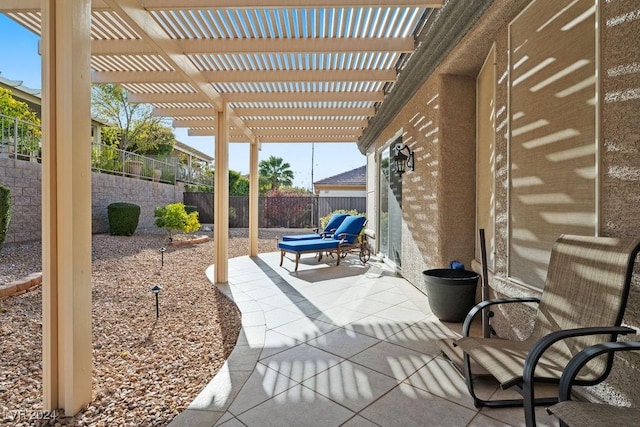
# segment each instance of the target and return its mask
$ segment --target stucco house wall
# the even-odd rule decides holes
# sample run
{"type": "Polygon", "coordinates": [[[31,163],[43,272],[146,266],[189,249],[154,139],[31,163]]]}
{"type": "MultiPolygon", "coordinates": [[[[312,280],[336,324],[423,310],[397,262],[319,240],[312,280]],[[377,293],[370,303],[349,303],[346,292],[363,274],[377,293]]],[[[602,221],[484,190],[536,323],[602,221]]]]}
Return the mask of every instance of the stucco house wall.
{"type": "MultiPolygon", "coordinates": [[[[376,161],[377,153],[400,132],[404,141],[415,153],[415,171],[403,174],[403,218],[401,274],[419,289],[423,289],[421,270],[446,266],[450,260],[457,259],[480,272],[480,265],[476,259],[474,244],[476,237],[475,216],[475,79],[492,45],[496,50],[495,115],[495,265],[490,274],[491,297],[537,295],[538,290],[510,279],[508,275],[509,211],[508,54],[508,24],[530,1],[496,0],[482,18],[432,74],[368,149],[368,165],[380,168],[376,161]]],[[[597,180],[597,229],[599,234],[610,236],[640,236],[640,216],[638,212],[640,197],[640,97],[637,93],[640,82],[640,72],[637,67],[640,51],[635,40],[640,33],[639,4],[630,0],[598,3],[599,35],[594,48],[599,49],[599,116],[594,118],[599,126],[597,180]]],[[[640,379],[640,357],[626,354],[617,358],[612,377],[603,385],[589,391],[599,398],[625,404],[640,404],[640,392],[635,385],[640,379]]],[[[530,331],[533,309],[513,306],[508,310],[497,310],[492,325],[501,337],[522,338],[530,331]]],[[[640,328],[640,269],[637,263],[624,323],[640,328]]],[[[368,188],[379,192],[377,176],[370,173],[368,188]]],[[[376,196],[369,193],[369,205],[376,206],[376,196]]]]}
{"type": "Polygon", "coordinates": [[[366,190],[358,188],[350,189],[341,188],[337,187],[332,188],[320,189],[317,193],[319,197],[366,197],[366,190]]]}

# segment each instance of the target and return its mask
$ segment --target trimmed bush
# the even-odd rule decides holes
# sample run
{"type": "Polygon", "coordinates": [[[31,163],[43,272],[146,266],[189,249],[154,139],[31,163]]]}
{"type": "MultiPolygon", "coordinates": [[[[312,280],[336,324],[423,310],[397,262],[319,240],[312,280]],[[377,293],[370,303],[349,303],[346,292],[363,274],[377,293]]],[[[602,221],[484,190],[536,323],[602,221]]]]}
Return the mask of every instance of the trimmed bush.
{"type": "Polygon", "coordinates": [[[108,217],[110,232],[111,235],[122,235],[129,236],[134,234],[138,224],[140,213],[140,206],[136,204],[124,202],[118,202],[108,205],[108,217]]]}
{"type": "Polygon", "coordinates": [[[193,205],[185,205],[185,211],[188,215],[189,214],[193,212],[197,212],[197,207],[193,205]]]}
{"type": "Polygon", "coordinates": [[[12,204],[11,191],[9,188],[0,185],[0,249],[2,248],[8,229],[11,217],[11,208],[12,204]]]}

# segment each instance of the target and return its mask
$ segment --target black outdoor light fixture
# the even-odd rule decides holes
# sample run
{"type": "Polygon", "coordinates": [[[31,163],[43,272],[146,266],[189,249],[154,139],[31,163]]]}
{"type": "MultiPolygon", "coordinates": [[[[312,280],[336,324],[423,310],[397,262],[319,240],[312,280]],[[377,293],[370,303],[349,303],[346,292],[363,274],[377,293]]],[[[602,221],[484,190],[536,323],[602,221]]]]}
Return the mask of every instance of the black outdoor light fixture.
{"type": "Polygon", "coordinates": [[[401,177],[408,167],[412,171],[414,171],[414,152],[406,145],[401,143],[397,143],[394,147],[394,159],[396,173],[401,177]],[[403,151],[406,151],[407,154],[404,154],[403,151]]]}
{"type": "Polygon", "coordinates": [[[161,254],[161,267],[163,267],[164,261],[164,253],[166,250],[166,248],[165,247],[161,247],[159,250],[161,254]]]}
{"type": "Polygon", "coordinates": [[[159,316],[159,294],[162,290],[162,288],[158,285],[154,285],[151,289],[151,291],[155,294],[156,310],[156,317],[158,320],[159,316]]]}

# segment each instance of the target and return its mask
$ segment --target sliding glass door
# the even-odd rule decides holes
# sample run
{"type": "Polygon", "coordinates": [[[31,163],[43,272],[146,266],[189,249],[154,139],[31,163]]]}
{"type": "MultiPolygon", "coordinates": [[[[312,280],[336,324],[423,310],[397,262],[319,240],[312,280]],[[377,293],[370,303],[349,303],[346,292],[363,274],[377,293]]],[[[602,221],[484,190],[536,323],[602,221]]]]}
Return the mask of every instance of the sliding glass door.
{"type": "Polygon", "coordinates": [[[401,142],[401,138],[394,141],[386,148],[381,151],[380,156],[380,179],[379,221],[380,251],[388,260],[401,267],[401,257],[402,253],[401,249],[402,205],[402,181],[395,171],[393,163],[393,148],[397,143],[401,142]]]}

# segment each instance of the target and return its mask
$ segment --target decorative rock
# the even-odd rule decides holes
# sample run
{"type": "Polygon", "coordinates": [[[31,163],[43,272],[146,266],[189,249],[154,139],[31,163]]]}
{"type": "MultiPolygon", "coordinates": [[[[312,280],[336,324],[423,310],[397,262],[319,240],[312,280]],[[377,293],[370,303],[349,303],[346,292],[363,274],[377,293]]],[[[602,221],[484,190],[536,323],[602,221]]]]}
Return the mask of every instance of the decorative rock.
{"type": "MultiPolygon", "coordinates": [[[[220,368],[234,347],[237,334],[241,325],[239,313],[234,304],[209,283],[204,274],[214,250],[211,239],[191,248],[171,248],[171,261],[160,270],[157,248],[163,245],[161,234],[138,234],[125,238],[106,235],[93,235],[93,264],[92,281],[94,289],[93,314],[94,400],[75,417],[43,420],[35,425],[165,425],[187,407],[220,368]],[[156,323],[155,306],[148,285],[157,283],[163,287],[160,303],[160,318],[156,323]],[[203,355],[219,354],[223,356],[204,359],[203,355]]],[[[40,324],[42,296],[40,286],[29,292],[33,285],[27,285],[22,295],[5,300],[0,307],[0,340],[5,351],[0,359],[0,390],[0,414],[14,410],[41,411],[42,387],[42,328],[40,324]]],[[[14,281],[13,270],[25,277],[31,271],[40,271],[40,248],[34,245],[26,246],[28,250],[8,252],[11,256],[5,257],[5,251],[12,251],[11,244],[4,246],[0,264],[0,280],[14,281]]],[[[243,235],[230,240],[229,257],[245,255],[249,239],[243,235]]],[[[272,251],[272,239],[260,237],[259,252],[272,251]]],[[[11,425],[32,426],[33,422],[25,420],[11,425]]],[[[1,293],[8,285],[0,285],[1,293]]]]}

